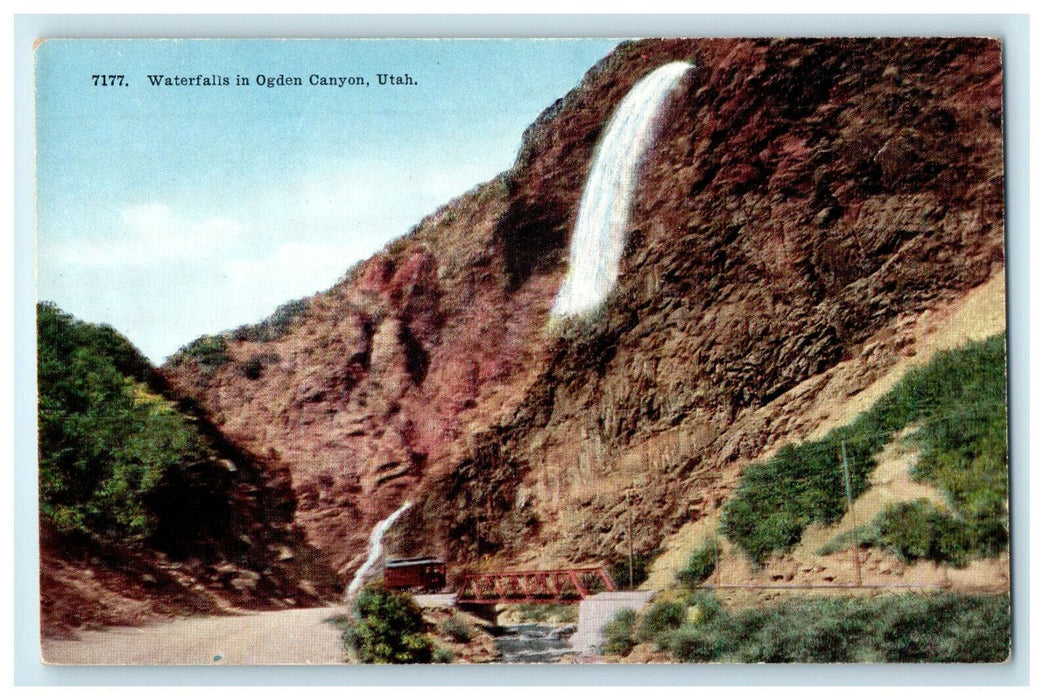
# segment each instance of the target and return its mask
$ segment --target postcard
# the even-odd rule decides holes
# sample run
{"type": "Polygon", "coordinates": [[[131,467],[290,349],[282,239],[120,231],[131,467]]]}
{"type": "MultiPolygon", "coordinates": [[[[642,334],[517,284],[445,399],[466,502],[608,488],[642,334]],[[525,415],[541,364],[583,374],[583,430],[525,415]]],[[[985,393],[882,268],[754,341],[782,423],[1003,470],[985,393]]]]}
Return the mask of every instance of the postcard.
{"type": "Polygon", "coordinates": [[[225,664],[1000,663],[1010,659],[1012,628],[1006,350],[1002,43],[985,37],[779,39],[46,39],[34,48],[37,227],[37,340],[41,657],[46,664],[201,665],[225,664]]]}

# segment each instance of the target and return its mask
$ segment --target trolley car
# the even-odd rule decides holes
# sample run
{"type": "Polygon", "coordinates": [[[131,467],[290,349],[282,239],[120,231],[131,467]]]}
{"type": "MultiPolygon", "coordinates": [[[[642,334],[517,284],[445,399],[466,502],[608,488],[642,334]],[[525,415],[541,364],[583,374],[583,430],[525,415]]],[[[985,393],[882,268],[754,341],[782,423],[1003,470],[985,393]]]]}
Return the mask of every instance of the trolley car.
{"type": "Polygon", "coordinates": [[[402,590],[412,590],[422,592],[437,592],[443,590],[446,585],[446,566],[443,560],[431,557],[418,557],[403,559],[390,559],[385,562],[384,573],[384,584],[387,589],[402,590]]]}

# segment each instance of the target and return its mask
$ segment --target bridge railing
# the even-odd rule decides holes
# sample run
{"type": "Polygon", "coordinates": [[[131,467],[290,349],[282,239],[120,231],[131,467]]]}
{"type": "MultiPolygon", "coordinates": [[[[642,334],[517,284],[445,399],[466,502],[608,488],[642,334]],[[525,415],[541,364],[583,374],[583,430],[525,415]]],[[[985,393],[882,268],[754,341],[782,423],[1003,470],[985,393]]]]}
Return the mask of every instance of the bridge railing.
{"type": "Polygon", "coordinates": [[[615,591],[615,585],[603,567],[574,568],[528,571],[505,571],[465,574],[458,593],[458,602],[488,604],[575,602],[598,590],[615,591]]]}

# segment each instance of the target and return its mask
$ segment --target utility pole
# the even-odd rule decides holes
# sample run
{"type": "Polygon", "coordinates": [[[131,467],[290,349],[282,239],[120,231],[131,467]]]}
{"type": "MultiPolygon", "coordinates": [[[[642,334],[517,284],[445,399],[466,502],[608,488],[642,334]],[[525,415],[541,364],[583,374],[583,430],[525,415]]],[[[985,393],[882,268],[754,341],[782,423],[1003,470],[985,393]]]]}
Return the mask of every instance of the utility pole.
{"type": "Polygon", "coordinates": [[[720,583],[719,570],[719,531],[717,523],[714,538],[714,568],[713,570],[714,586],[718,587],[720,583]]]}
{"type": "Polygon", "coordinates": [[[628,513],[629,517],[628,530],[629,564],[629,589],[634,590],[634,567],[633,544],[634,508],[634,483],[628,497],[628,513]]]}
{"type": "Polygon", "coordinates": [[[845,439],[841,439],[841,458],[844,477],[847,511],[851,512],[852,520],[852,533],[854,557],[854,561],[857,585],[862,585],[862,579],[857,528],[857,519],[856,512],[852,512],[852,504],[851,485],[845,446],[845,439]]]}

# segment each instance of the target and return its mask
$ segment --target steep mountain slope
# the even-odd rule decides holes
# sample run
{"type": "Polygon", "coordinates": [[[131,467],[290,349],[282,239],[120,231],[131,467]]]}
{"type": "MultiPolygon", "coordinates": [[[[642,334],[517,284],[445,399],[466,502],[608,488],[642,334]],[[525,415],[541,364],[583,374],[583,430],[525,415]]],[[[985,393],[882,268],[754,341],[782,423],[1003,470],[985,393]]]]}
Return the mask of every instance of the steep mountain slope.
{"type": "Polygon", "coordinates": [[[129,343],[109,327],[78,322],[49,304],[38,306],[38,330],[40,446],[41,618],[44,633],[55,634],[90,623],[120,624],[187,611],[212,612],[251,608],[280,608],[333,598],[335,578],[316,558],[292,520],[295,506],[287,469],[252,458],[229,443],[190,403],[172,401],[165,381],[129,343]]]}
{"type": "Polygon", "coordinates": [[[361,559],[369,527],[409,497],[418,503],[392,532],[395,550],[442,552],[454,562],[607,560],[623,552],[631,501],[637,548],[654,548],[682,525],[715,512],[725,501],[742,466],[789,439],[802,439],[906,357],[923,351],[924,329],[1004,268],[1000,46],[990,39],[915,40],[649,40],[624,44],[589,72],[579,87],[542,114],[528,131],[513,169],[443,208],[382,253],[356,267],[336,287],[286,308],[264,323],[190,344],[163,369],[177,390],[198,400],[232,441],[289,467],[306,536],[343,573],[361,559]],[[659,135],[642,173],[618,286],[599,318],[552,326],[547,316],[563,275],[572,225],[592,154],[613,109],[641,76],[674,59],[696,65],[670,99],[659,135]]]}

